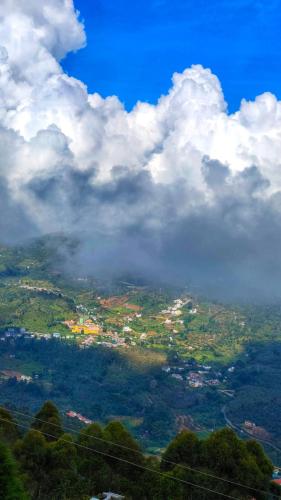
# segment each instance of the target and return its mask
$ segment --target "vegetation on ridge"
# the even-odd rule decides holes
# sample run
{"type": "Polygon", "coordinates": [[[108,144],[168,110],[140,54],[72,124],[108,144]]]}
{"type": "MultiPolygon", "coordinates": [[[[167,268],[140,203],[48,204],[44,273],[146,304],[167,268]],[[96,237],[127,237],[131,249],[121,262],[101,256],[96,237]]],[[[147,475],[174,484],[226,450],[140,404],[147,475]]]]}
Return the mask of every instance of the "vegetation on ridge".
{"type": "Polygon", "coordinates": [[[185,499],[216,500],[225,494],[242,500],[253,498],[260,500],[268,499],[273,494],[281,498],[280,488],[271,481],[273,466],[258,443],[252,440],[241,441],[231,429],[224,429],[214,432],[206,439],[200,439],[190,431],[183,431],[173,440],[160,458],[144,455],[138,444],[120,422],[114,421],[103,427],[94,423],[78,431],[65,434],[58,411],[54,404],[48,400],[34,418],[18,414],[13,418],[5,409],[1,409],[0,428],[0,439],[6,439],[6,444],[0,444],[0,483],[2,500],[89,500],[91,496],[107,491],[113,491],[122,495],[129,500],[180,500],[185,499]],[[9,438],[9,451],[6,437],[8,432],[9,438]]]}

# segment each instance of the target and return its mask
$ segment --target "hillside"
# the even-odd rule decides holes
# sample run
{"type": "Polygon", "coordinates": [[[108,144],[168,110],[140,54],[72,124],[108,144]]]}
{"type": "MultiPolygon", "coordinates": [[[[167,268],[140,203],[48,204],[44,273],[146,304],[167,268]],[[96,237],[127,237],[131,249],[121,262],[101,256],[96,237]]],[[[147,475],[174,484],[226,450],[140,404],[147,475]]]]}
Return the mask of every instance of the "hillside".
{"type": "Polygon", "coordinates": [[[28,246],[14,248],[0,247],[0,333],[1,403],[34,410],[47,398],[53,399],[65,415],[70,410],[82,414],[87,418],[106,423],[112,418],[120,418],[143,443],[146,448],[155,451],[164,446],[180,430],[186,427],[203,434],[225,425],[227,419],[245,436],[249,431],[264,444],[276,464],[281,464],[281,432],[279,428],[281,409],[279,394],[281,339],[281,315],[279,306],[242,306],[213,303],[186,290],[135,282],[128,278],[107,282],[79,274],[76,268],[65,267],[65,255],[70,255],[76,244],[61,237],[37,240],[28,246]],[[251,422],[252,427],[245,428],[245,422],[251,422]]]}

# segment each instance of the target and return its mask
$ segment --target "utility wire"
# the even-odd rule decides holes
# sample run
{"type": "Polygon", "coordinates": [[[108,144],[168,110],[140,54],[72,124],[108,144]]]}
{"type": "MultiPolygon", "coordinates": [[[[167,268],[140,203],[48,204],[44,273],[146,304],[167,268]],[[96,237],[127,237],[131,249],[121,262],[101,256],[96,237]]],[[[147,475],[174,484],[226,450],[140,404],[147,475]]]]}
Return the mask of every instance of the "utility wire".
{"type": "MultiPolygon", "coordinates": [[[[239,487],[254,491],[259,493],[268,494],[267,491],[262,490],[240,483],[218,476],[209,473],[196,468],[175,462],[161,457],[161,461],[181,468],[187,470],[198,473],[204,475],[213,479],[219,480],[233,485],[239,487]]],[[[143,455],[142,451],[137,450],[118,443],[95,436],[87,434],[87,437],[107,444],[113,445],[118,447],[132,452],[133,453],[143,455]]],[[[49,422],[38,417],[34,416],[15,410],[13,412],[24,416],[47,424],[52,426],[61,428],[61,426],[52,422],[49,422]]],[[[72,432],[79,435],[79,432],[75,429],[68,426],[64,426],[63,428],[72,432]]],[[[281,498],[277,495],[272,495],[271,495],[277,498],[281,498]]],[[[83,432],[83,429],[80,431],[83,432]]]]}
{"type": "MultiPolygon", "coordinates": [[[[169,475],[166,474],[146,466],[141,465],[119,457],[101,451],[95,450],[91,448],[76,442],[71,442],[68,440],[60,437],[59,440],[86,450],[92,452],[102,455],[133,466],[149,472],[157,474],[167,479],[171,479],[190,486],[225,497],[234,500],[240,500],[237,498],[211,489],[176,477],[169,474],[169,475]]],[[[53,438],[57,440],[57,436],[35,429],[33,429],[37,432],[45,436],[53,438]]],[[[19,427],[30,430],[29,426],[21,424],[17,424],[19,427]]],[[[0,417],[0,421],[3,421],[11,424],[11,421],[0,417]]]]}

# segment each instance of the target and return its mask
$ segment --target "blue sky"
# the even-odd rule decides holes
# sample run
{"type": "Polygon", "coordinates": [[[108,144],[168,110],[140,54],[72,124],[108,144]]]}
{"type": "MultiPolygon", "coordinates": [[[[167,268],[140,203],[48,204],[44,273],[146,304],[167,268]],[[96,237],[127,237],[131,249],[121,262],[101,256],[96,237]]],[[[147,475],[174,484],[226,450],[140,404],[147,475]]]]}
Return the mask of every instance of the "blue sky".
{"type": "Polygon", "coordinates": [[[90,92],[97,91],[104,96],[116,94],[129,110],[139,100],[155,103],[160,95],[167,92],[173,71],[181,71],[192,64],[198,63],[210,68],[220,79],[231,112],[237,109],[242,98],[251,99],[265,91],[270,91],[281,97],[280,79],[281,69],[281,0],[101,0],[75,0],[75,5],[85,23],[88,42],[87,47],[75,54],[70,54],[63,63],[64,68],[68,73],[81,79],[88,85],[90,92]]]}

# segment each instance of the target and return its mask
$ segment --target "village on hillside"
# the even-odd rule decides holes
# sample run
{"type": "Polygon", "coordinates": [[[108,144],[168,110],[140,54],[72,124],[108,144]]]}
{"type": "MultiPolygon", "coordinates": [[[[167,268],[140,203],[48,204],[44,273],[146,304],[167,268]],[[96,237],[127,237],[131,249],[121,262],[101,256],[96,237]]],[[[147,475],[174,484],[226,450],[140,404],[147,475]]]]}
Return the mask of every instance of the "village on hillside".
{"type": "MultiPolygon", "coordinates": [[[[40,331],[28,329],[24,326],[11,326],[2,330],[1,340],[15,336],[22,336],[26,338],[43,338],[47,340],[53,339],[77,343],[81,349],[86,349],[94,345],[112,349],[128,349],[138,347],[155,350],[161,352],[176,352],[181,359],[188,360],[192,357],[198,365],[199,369],[191,371],[186,379],[190,387],[197,389],[207,385],[219,386],[221,382],[219,375],[210,376],[211,370],[209,366],[216,356],[216,350],[221,350],[227,362],[227,354],[228,344],[231,344],[231,357],[236,349],[237,353],[243,346],[237,340],[237,331],[239,331],[241,341],[245,341],[247,337],[247,330],[244,318],[236,312],[217,305],[205,304],[196,300],[190,294],[168,299],[163,299],[160,294],[152,294],[148,291],[141,295],[134,290],[124,294],[111,296],[97,295],[92,300],[77,304],[69,317],[56,322],[56,328],[52,331],[40,331]]],[[[41,285],[21,284],[19,285],[39,297],[44,294],[67,297],[58,289],[52,289],[41,285]]],[[[162,369],[177,381],[184,381],[184,374],[173,371],[171,365],[162,369]]]]}

